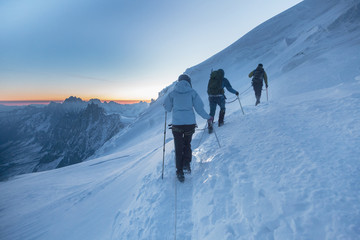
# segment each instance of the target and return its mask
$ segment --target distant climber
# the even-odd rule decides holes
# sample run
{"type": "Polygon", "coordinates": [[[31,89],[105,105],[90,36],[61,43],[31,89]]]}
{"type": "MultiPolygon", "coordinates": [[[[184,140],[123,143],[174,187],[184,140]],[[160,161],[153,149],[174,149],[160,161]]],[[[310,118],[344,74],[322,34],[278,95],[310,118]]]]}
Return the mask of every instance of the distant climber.
{"type": "Polygon", "coordinates": [[[263,67],[263,64],[259,63],[256,69],[249,73],[249,78],[253,77],[252,78],[252,85],[255,93],[256,101],[255,106],[259,104],[260,103],[261,93],[263,85],[263,80],[265,83],[266,88],[268,88],[267,74],[266,73],[263,67]]]}
{"type": "MultiPolygon", "coordinates": [[[[216,110],[217,105],[219,105],[220,109],[219,115],[218,126],[222,126],[224,123],[225,109],[226,111],[225,104],[225,100],[226,98],[224,92],[224,86],[230,92],[237,96],[240,94],[235,90],[233,89],[229,81],[224,76],[224,71],[223,69],[219,69],[216,71],[212,71],[210,75],[210,79],[209,79],[207,92],[209,97],[209,101],[210,111],[209,115],[213,117],[214,118],[216,110]]],[[[211,123],[207,126],[210,134],[213,130],[213,127],[211,123]]]]}
{"type": "Polygon", "coordinates": [[[175,147],[176,165],[177,170],[176,175],[180,182],[185,181],[184,172],[192,173],[190,165],[192,158],[191,142],[193,133],[195,132],[196,121],[195,117],[194,110],[203,118],[208,120],[208,122],[212,122],[213,118],[205,112],[203,102],[196,91],[192,89],[191,78],[185,74],[179,75],[179,77],[173,91],[168,94],[164,102],[164,107],[167,112],[172,112],[172,131],[174,138],[175,147]]]}

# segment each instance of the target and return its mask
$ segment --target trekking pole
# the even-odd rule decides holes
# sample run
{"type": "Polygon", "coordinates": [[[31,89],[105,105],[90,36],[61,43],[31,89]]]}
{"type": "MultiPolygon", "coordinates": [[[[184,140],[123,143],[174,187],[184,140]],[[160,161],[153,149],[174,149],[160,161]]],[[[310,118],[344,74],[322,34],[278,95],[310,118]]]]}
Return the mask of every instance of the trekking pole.
{"type": "Polygon", "coordinates": [[[164,170],[164,163],[165,153],[165,149],[166,133],[166,128],[167,124],[166,126],[167,116],[167,111],[165,111],[165,119],[164,132],[164,136],[163,151],[163,155],[162,170],[162,178],[163,180],[164,170]]]}
{"type": "Polygon", "coordinates": [[[240,105],[243,115],[245,115],[243,110],[241,102],[239,96],[237,96],[237,97],[239,101],[240,105]]]}
{"type": "Polygon", "coordinates": [[[267,101],[268,103],[268,88],[266,88],[266,91],[267,101]]]}
{"type": "Polygon", "coordinates": [[[221,147],[221,146],[218,138],[214,127],[213,129],[214,133],[219,146],[220,149],[221,147]]]}

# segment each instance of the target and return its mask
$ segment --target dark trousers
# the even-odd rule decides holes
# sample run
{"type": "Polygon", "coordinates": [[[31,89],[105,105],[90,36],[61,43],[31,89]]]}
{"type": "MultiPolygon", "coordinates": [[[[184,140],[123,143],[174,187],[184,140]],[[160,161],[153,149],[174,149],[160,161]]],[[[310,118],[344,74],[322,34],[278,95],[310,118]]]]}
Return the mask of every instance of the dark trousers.
{"type": "Polygon", "coordinates": [[[176,165],[177,170],[183,170],[183,166],[186,164],[190,164],[192,157],[191,142],[193,133],[195,132],[195,124],[191,125],[173,125],[172,127],[172,131],[174,138],[175,147],[176,165]]]}
{"type": "Polygon", "coordinates": [[[263,82],[259,83],[253,82],[252,85],[255,93],[256,99],[259,99],[259,101],[261,96],[263,84],[261,83],[263,82]]]}
{"type": "Polygon", "coordinates": [[[224,111],[225,113],[225,97],[223,96],[218,96],[214,97],[209,97],[209,101],[210,111],[209,116],[210,114],[213,118],[215,115],[217,105],[219,105],[220,109],[224,111]]]}

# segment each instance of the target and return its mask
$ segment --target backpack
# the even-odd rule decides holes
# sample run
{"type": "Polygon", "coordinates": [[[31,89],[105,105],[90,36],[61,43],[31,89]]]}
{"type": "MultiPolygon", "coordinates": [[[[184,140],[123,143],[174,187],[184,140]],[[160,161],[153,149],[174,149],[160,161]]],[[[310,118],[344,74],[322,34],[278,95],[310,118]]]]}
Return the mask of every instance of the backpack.
{"type": "Polygon", "coordinates": [[[212,71],[210,75],[210,78],[208,83],[208,87],[207,91],[208,95],[217,95],[224,94],[224,91],[222,87],[222,81],[224,76],[223,75],[220,71],[212,71]]]}
{"type": "Polygon", "coordinates": [[[259,67],[255,69],[253,73],[253,79],[252,81],[256,83],[262,83],[264,76],[264,72],[263,68],[259,68],[259,67]]]}

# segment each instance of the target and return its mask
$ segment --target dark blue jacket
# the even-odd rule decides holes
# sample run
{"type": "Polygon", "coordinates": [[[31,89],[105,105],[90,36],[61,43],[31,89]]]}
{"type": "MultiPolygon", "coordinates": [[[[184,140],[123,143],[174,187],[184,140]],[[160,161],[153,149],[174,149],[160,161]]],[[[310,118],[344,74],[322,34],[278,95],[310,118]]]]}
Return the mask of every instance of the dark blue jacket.
{"type": "Polygon", "coordinates": [[[237,91],[233,89],[229,81],[227,80],[229,79],[223,78],[222,84],[222,88],[224,88],[224,87],[230,92],[234,94],[238,93],[237,92],[237,91]]]}

